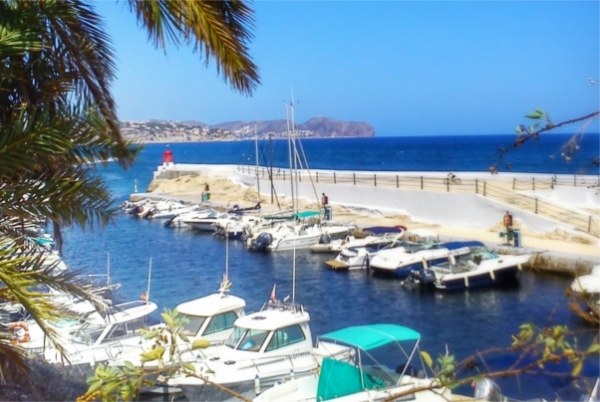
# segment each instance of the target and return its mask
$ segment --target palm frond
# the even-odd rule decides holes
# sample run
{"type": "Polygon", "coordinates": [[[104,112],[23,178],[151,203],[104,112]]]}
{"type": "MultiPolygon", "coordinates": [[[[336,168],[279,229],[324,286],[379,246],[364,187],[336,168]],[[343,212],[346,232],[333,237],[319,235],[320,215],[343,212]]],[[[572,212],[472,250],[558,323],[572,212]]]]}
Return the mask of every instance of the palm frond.
{"type": "Polygon", "coordinates": [[[203,52],[207,62],[214,58],[218,72],[223,72],[225,79],[237,90],[249,96],[260,82],[258,68],[250,58],[247,44],[252,38],[251,30],[253,26],[253,11],[241,0],[207,1],[129,0],[130,8],[135,12],[139,22],[146,27],[150,39],[157,46],[165,49],[168,40],[177,45],[180,40],[193,45],[195,51],[203,52]]]}

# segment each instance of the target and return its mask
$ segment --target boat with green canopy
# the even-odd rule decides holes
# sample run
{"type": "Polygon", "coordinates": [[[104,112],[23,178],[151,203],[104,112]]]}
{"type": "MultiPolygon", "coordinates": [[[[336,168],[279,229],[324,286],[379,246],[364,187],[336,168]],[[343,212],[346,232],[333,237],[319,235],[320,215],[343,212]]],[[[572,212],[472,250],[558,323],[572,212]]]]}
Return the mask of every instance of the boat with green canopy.
{"type": "Polygon", "coordinates": [[[253,399],[258,402],[277,401],[378,401],[397,399],[419,401],[447,401],[451,396],[450,390],[441,386],[436,379],[427,377],[427,372],[420,353],[419,346],[421,335],[413,329],[395,324],[376,324],[372,325],[351,326],[320,336],[313,353],[320,363],[319,370],[315,373],[278,384],[253,399]]]}

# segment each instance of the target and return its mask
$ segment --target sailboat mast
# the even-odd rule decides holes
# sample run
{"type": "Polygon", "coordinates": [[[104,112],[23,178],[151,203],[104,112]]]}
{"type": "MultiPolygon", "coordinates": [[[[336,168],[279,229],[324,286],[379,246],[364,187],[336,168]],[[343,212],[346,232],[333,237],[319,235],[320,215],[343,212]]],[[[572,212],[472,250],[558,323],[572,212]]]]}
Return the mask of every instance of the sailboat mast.
{"type": "Polygon", "coordinates": [[[260,185],[259,166],[259,162],[258,145],[258,141],[257,128],[255,123],[255,153],[256,165],[255,170],[256,176],[257,196],[257,202],[261,203],[260,202],[260,185]]]}
{"type": "Polygon", "coordinates": [[[110,269],[110,252],[107,252],[107,287],[109,291],[110,289],[111,282],[110,269]]]}
{"type": "Polygon", "coordinates": [[[146,304],[148,300],[150,300],[151,279],[152,273],[152,257],[150,257],[149,262],[148,275],[148,279],[146,295],[146,304]]]}
{"type": "MultiPolygon", "coordinates": [[[[293,155],[293,173],[292,188],[295,189],[294,194],[294,213],[297,214],[298,212],[298,202],[297,204],[298,191],[297,152],[295,138],[295,124],[294,107],[294,103],[293,90],[292,92],[292,101],[290,106],[291,112],[291,140],[293,155]]],[[[293,256],[292,279],[292,304],[295,304],[295,294],[296,272],[296,240],[294,240],[293,247],[293,256]]]]}
{"type": "Polygon", "coordinates": [[[226,248],[225,255],[226,253],[225,264],[225,276],[227,279],[228,281],[229,258],[229,235],[228,224],[226,224],[225,227],[226,248]]]}
{"type": "Polygon", "coordinates": [[[272,136],[273,135],[269,134],[269,166],[270,172],[269,176],[271,187],[271,204],[273,204],[274,198],[273,174],[273,159],[272,140],[272,136]]]}
{"type": "Polygon", "coordinates": [[[293,139],[293,135],[292,131],[290,127],[290,111],[291,105],[286,104],[286,115],[288,134],[288,151],[289,161],[290,179],[291,189],[292,209],[295,214],[296,212],[295,196],[294,179],[293,162],[292,155],[293,139]]]}

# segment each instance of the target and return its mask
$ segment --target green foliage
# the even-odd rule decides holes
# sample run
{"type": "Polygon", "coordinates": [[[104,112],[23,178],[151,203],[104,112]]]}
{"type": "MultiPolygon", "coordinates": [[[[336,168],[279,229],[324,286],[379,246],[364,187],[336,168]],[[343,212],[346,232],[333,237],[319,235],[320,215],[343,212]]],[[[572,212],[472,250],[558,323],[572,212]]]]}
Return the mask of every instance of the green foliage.
{"type": "Polygon", "coordinates": [[[566,162],[570,162],[573,156],[579,149],[579,144],[586,129],[592,121],[600,116],[600,109],[586,115],[555,123],[551,119],[549,114],[544,109],[538,108],[523,117],[536,122],[530,125],[522,124],[517,125],[515,132],[517,136],[512,145],[498,149],[497,157],[495,161],[489,168],[490,172],[497,173],[501,168],[503,164],[506,169],[512,169],[511,164],[503,160],[508,152],[520,147],[528,141],[532,140],[537,141],[542,133],[560,128],[560,127],[572,125],[579,122],[584,122],[583,126],[576,132],[572,136],[560,149],[560,155],[566,162]]]}
{"type": "Polygon", "coordinates": [[[546,118],[548,121],[547,115],[545,111],[541,109],[535,109],[534,111],[524,116],[527,118],[532,119],[537,119],[546,118]]]}
{"type": "Polygon", "coordinates": [[[89,387],[86,393],[77,399],[77,402],[87,402],[99,399],[110,402],[119,400],[126,401],[131,401],[137,399],[140,390],[143,386],[152,384],[152,381],[145,379],[143,369],[135,367],[130,363],[118,368],[110,367],[105,364],[100,364],[96,369],[93,376],[89,377],[87,381],[89,387]]]}
{"type": "MultiPolygon", "coordinates": [[[[114,56],[100,16],[94,12],[92,2],[82,0],[64,1],[32,1],[0,0],[0,140],[0,285],[0,295],[4,300],[22,304],[60,351],[61,347],[47,322],[65,314],[45,293],[31,290],[40,286],[63,291],[94,302],[99,309],[107,307],[101,299],[72,273],[56,275],[53,269],[45,266],[43,249],[32,245],[24,230],[27,224],[50,222],[59,251],[62,243],[62,228],[71,225],[92,228],[110,223],[115,212],[112,196],[95,169],[111,159],[125,168],[133,163],[141,147],[123,140],[110,87],[115,71],[114,56]]],[[[149,34],[164,48],[164,28],[176,44],[179,37],[194,45],[194,50],[204,49],[236,89],[249,94],[259,82],[258,70],[247,54],[246,42],[251,38],[252,11],[243,1],[199,2],[159,2],[131,2],[130,6],[149,34]]],[[[0,330],[0,376],[4,381],[21,380],[27,365],[21,350],[13,345],[7,330],[0,330]]],[[[169,355],[173,357],[174,338],[187,339],[183,333],[176,333],[169,343],[169,355]]],[[[156,351],[150,357],[161,360],[167,354],[156,351]]],[[[118,387],[127,398],[132,394],[127,388],[118,387]]],[[[102,388],[107,395],[107,385],[102,388]]]]}
{"type": "Polygon", "coordinates": [[[145,26],[151,40],[158,46],[164,48],[167,42],[173,42],[176,46],[181,41],[192,45],[194,49],[204,53],[207,63],[210,58],[214,58],[219,72],[222,71],[226,80],[238,91],[250,95],[260,81],[257,67],[249,57],[247,44],[252,37],[250,31],[253,26],[253,12],[244,1],[164,1],[159,3],[151,1],[139,1],[129,0],[130,7],[136,14],[139,22],[145,26]]]}
{"type": "Polygon", "coordinates": [[[88,379],[89,388],[81,398],[81,402],[97,399],[105,401],[114,401],[119,399],[128,401],[136,398],[143,386],[155,385],[156,381],[164,382],[176,372],[183,372],[190,375],[195,375],[194,366],[182,359],[181,354],[191,349],[189,339],[183,335],[183,329],[190,320],[171,309],[165,309],[161,315],[164,324],[143,330],[143,338],[148,342],[140,355],[140,366],[135,366],[131,361],[125,361],[122,365],[113,367],[99,366],[94,375],[88,379]]]}
{"type": "Polygon", "coordinates": [[[541,370],[548,374],[560,375],[562,373],[553,373],[547,368],[549,363],[567,362],[572,369],[570,374],[574,377],[579,377],[586,359],[592,359],[597,361],[600,357],[600,345],[597,339],[593,340],[589,345],[582,347],[578,346],[578,337],[570,332],[566,325],[557,325],[549,327],[539,328],[530,323],[520,324],[518,334],[512,335],[512,343],[509,348],[501,349],[491,349],[487,351],[482,351],[459,362],[448,352],[437,358],[435,363],[427,352],[422,351],[421,356],[424,362],[433,372],[435,376],[446,387],[453,388],[465,384],[470,384],[483,376],[491,378],[507,377],[527,373],[535,374],[541,370]],[[516,353],[520,355],[516,363],[509,367],[500,368],[496,371],[478,370],[473,374],[472,368],[479,367],[478,360],[487,368],[484,359],[506,353],[516,353]],[[523,363],[525,355],[534,359],[527,359],[527,363],[523,363]]]}

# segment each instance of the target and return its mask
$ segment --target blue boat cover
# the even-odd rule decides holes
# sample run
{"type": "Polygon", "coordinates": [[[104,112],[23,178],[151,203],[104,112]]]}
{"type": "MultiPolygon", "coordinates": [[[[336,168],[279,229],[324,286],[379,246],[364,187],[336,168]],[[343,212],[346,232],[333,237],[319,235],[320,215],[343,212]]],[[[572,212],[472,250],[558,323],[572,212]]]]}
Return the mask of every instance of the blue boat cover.
{"type": "Polygon", "coordinates": [[[399,225],[397,226],[377,226],[364,228],[363,231],[367,231],[373,233],[374,235],[378,235],[388,233],[400,233],[404,231],[406,231],[406,227],[399,225]]]}
{"type": "Polygon", "coordinates": [[[456,241],[452,242],[448,242],[441,244],[441,248],[446,248],[450,250],[453,250],[465,247],[473,248],[474,247],[485,247],[485,246],[482,242],[478,241],[456,241]]]}
{"type": "Polygon", "coordinates": [[[418,341],[421,336],[418,332],[410,328],[394,324],[373,324],[375,325],[354,326],[348,327],[322,335],[320,338],[325,341],[332,341],[341,343],[368,351],[394,342],[409,341],[418,341]]]}

